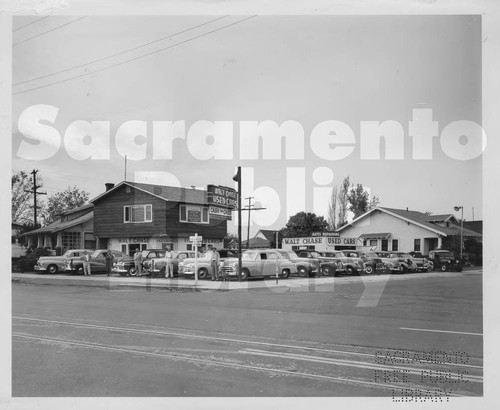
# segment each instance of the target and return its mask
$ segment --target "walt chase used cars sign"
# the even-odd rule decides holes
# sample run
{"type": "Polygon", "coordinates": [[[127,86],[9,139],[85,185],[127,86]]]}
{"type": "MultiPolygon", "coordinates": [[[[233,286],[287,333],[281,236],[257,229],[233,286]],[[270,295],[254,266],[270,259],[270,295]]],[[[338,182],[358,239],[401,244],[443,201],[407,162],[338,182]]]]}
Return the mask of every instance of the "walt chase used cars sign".
{"type": "Polygon", "coordinates": [[[209,205],[209,214],[212,219],[220,219],[231,220],[231,210],[237,207],[237,191],[228,187],[211,185],[207,185],[207,201],[209,205]]]}

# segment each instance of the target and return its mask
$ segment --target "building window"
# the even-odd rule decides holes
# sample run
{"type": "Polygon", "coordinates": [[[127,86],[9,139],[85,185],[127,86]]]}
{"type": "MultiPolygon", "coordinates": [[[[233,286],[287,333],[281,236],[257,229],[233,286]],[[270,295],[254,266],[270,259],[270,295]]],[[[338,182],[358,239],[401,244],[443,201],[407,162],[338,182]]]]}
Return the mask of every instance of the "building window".
{"type": "Polygon", "coordinates": [[[79,232],[62,232],[61,243],[63,248],[66,249],[77,249],[81,248],[81,233],[79,232]]]}
{"type": "Polygon", "coordinates": [[[381,245],[381,250],[384,251],[388,251],[388,241],[387,239],[383,239],[381,245]]]}
{"type": "Polygon", "coordinates": [[[201,223],[208,224],[209,222],[208,211],[208,207],[197,206],[189,205],[180,205],[180,222],[195,223],[201,223]]]}
{"type": "Polygon", "coordinates": [[[149,205],[136,205],[124,206],[124,223],[137,223],[152,222],[152,205],[148,204],[149,205]]]}
{"type": "Polygon", "coordinates": [[[421,240],[419,239],[414,239],[414,251],[420,252],[421,248],[421,240]]]}
{"type": "Polygon", "coordinates": [[[398,241],[399,240],[396,239],[392,240],[392,251],[398,251],[398,241]]]}

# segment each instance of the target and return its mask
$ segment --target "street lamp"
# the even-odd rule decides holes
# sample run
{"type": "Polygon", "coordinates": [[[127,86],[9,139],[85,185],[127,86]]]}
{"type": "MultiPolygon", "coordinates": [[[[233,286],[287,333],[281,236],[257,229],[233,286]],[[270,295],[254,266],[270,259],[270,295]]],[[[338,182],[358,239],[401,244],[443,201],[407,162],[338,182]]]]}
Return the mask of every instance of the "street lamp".
{"type": "Polygon", "coordinates": [[[460,258],[462,261],[463,253],[463,206],[455,206],[454,209],[457,213],[460,209],[461,211],[461,229],[460,244],[461,248],[460,249],[460,258]]]}

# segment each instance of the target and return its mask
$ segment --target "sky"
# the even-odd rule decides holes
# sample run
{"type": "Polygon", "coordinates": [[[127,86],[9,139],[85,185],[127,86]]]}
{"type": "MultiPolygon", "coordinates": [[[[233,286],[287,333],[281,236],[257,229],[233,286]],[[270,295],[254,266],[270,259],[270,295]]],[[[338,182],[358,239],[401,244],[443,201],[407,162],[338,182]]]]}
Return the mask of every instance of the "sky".
{"type": "MultiPolygon", "coordinates": [[[[111,17],[89,16],[13,17],[12,171],[38,169],[49,195],[73,185],[90,193],[91,199],[103,192],[105,182],[118,183],[125,178],[124,152],[128,152],[126,166],[127,180],[204,187],[209,184],[233,186],[232,177],[237,166],[243,167],[243,198],[250,197],[265,210],[252,212],[252,235],[260,229],[280,229],[294,213],[302,210],[326,216],[331,188],[348,175],[352,183],[361,183],[380,199],[381,206],[451,214],[455,205],[464,206],[464,219],[482,220],[482,145],[472,124],[481,124],[481,16],[462,15],[438,16],[212,16],[111,17]],[[287,145],[274,151],[266,142],[254,153],[249,132],[252,122],[289,125],[287,145]],[[429,146],[427,159],[419,159],[410,130],[415,113],[429,113],[436,124],[423,127],[436,133],[429,146]],[[166,149],[154,134],[167,121],[183,123],[184,131],[178,127],[170,149],[166,149]],[[372,146],[374,124],[385,123],[386,144],[372,146]],[[27,125],[27,112],[45,119],[41,126],[27,125]],[[84,128],[94,136],[72,140],[84,128]],[[33,135],[44,141],[36,147],[33,135]],[[475,158],[457,159],[461,153],[475,158]],[[102,142],[109,133],[109,145],[102,142]],[[91,121],[101,123],[89,128],[91,121]]],[[[265,141],[276,140],[270,134],[265,141]]],[[[235,230],[235,220],[229,230],[235,230]]]]}

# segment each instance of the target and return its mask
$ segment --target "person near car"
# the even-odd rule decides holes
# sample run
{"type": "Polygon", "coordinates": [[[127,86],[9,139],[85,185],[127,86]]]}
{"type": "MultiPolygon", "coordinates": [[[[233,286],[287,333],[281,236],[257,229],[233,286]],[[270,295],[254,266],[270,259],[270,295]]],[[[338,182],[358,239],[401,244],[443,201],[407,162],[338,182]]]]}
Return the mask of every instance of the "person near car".
{"type": "Polygon", "coordinates": [[[108,250],[105,257],[106,263],[106,271],[108,276],[111,276],[111,270],[113,265],[114,257],[113,253],[109,250],[108,250]]]}
{"type": "Polygon", "coordinates": [[[134,263],[137,274],[137,276],[142,276],[142,266],[143,260],[142,253],[138,247],[134,255],[134,263]]]}
{"type": "Polygon", "coordinates": [[[91,274],[91,269],[90,264],[91,256],[86,250],[83,252],[83,256],[81,258],[83,261],[83,272],[85,276],[90,276],[91,274]]]}
{"type": "Polygon", "coordinates": [[[170,248],[171,247],[167,246],[165,254],[165,277],[168,278],[172,278],[174,277],[173,260],[173,253],[170,248]]]}
{"type": "Polygon", "coordinates": [[[214,281],[218,279],[219,266],[220,260],[220,256],[215,247],[211,247],[211,261],[212,275],[211,280],[214,281]]]}

